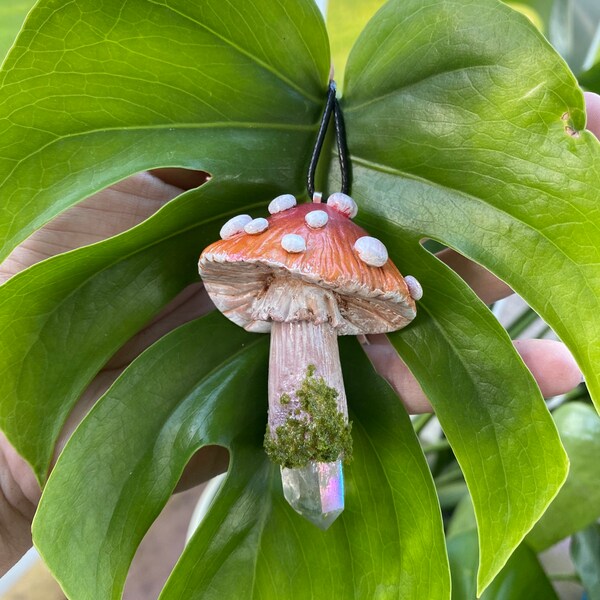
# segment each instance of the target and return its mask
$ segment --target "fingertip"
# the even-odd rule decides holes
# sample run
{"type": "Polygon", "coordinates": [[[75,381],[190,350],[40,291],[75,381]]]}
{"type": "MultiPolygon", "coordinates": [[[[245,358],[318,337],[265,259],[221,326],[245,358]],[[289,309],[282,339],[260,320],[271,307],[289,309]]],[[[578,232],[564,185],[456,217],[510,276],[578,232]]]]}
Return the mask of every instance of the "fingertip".
{"type": "Polygon", "coordinates": [[[367,336],[361,343],[363,349],[367,355],[377,373],[385,379],[402,401],[410,414],[432,413],[432,407],[414,376],[410,372],[385,334],[373,334],[367,336]]]}
{"type": "Polygon", "coordinates": [[[554,340],[538,339],[528,339],[524,340],[517,340],[513,343],[537,382],[543,396],[547,398],[569,392],[582,382],[582,373],[573,356],[566,346],[562,343],[554,340]]]}
{"type": "Polygon", "coordinates": [[[586,128],[600,138],[600,95],[592,92],[584,92],[584,96],[586,105],[587,117],[587,121],[586,128]]]}

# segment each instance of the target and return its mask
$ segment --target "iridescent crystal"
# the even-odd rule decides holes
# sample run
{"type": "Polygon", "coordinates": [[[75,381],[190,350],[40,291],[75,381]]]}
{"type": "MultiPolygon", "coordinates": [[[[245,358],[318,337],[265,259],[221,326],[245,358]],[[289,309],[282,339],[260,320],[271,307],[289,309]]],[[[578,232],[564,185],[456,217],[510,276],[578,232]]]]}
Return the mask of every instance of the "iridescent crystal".
{"type": "Polygon", "coordinates": [[[289,468],[281,467],[281,473],[284,496],[294,510],[320,528],[325,531],[344,510],[344,482],[342,460],[329,463],[309,462],[305,467],[297,468],[289,468]]]}

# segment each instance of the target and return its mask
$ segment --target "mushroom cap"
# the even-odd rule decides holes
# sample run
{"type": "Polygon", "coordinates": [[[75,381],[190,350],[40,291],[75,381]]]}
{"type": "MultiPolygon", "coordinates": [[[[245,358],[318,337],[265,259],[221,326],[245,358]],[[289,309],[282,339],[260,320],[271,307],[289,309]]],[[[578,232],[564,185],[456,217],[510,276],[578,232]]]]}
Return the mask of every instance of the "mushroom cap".
{"type": "Polygon", "coordinates": [[[356,240],[369,234],[346,216],[327,204],[305,203],[272,215],[268,219],[269,226],[264,232],[251,235],[244,233],[213,243],[202,252],[199,261],[199,271],[207,291],[218,309],[235,323],[252,332],[269,332],[273,321],[311,320],[316,323],[330,322],[340,335],[351,335],[389,332],[405,327],[416,315],[415,303],[401,274],[390,259],[381,267],[370,266],[361,260],[354,246],[356,240]],[[306,250],[297,252],[287,252],[282,245],[282,238],[290,234],[301,236],[306,241],[306,250]],[[313,229],[305,221],[306,214],[315,210],[325,211],[328,217],[327,225],[313,229]],[[285,298],[287,289],[293,298],[285,298]],[[279,310],[280,304],[286,304],[285,309],[279,310]]]}

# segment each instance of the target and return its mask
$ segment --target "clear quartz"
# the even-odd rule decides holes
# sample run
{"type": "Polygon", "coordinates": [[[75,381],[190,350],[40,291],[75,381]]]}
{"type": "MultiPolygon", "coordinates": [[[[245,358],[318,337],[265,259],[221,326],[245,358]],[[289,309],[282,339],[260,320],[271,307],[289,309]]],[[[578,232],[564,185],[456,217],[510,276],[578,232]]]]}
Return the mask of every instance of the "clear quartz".
{"type": "Polygon", "coordinates": [[[326,530],[344,510],[344,481],[342,460],[329,463],[311,462],[300,468],[289,468],[281,467],[281,474],[284,496],[294,510],[321,529],[326,530]]]}

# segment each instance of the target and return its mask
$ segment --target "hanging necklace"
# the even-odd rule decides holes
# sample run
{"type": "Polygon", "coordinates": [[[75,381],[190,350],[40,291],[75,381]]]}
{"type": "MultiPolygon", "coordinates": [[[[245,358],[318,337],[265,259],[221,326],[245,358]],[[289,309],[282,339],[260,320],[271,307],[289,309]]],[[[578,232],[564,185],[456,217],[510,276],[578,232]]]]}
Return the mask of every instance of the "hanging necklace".
{"type": "Polygon", "coordinates": [[[344,510],[344,465],[351,460],[352,439],[337,341],[337,335],[362,335],[395,331],[407,325],[416,315],[415,302],[423,292],[413,277],[404,278],[389,259],[385,246],[352,221],[358,211],[357,203],[349,196],[350,170],[343,117],[333,80],[329,86],[326,103],[308,170],[307,190],[312,202],[299,204],[292,194],[283,194],[269,203],[269,218],[240,215],[229,220],[221,229],[221,239],[207,247],[200,256],[199,271],[207,291],[218,309],[233,322],[252,332],[271,333],[268,392],[269,410],[265,449],[270,458],[280,466],[284,497],[295,510],[321,528],[326,530],[344,510]],[[333,116],[341,175],[341,191],[331,194],[325,203],[321,203],[321,194],[315,191],[315,174],[329,124],[333,116]]]}

